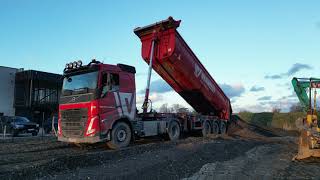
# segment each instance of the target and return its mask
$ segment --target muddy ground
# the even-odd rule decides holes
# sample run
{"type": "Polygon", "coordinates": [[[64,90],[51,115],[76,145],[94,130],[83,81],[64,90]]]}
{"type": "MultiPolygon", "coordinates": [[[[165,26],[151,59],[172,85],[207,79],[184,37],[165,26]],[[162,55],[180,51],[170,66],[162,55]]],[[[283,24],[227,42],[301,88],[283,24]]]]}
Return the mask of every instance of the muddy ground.
{"type": "Polygon", "coordinates": [[[17,139],[13,142],[9,141],[0,141],[0,179],[192,179],[287,179],[319,179],[320,175],[320,161],[317,159],[309,159],[303,162],[292,162],[291,159],[297,151],[296,137],[289,133],[264,131],[254,128],[247,127],[240,130],[230,130],[231,135],[222,137],[212,136],[204,138],[202,137],[186,137],[176,142],[164,141],[161,139],[142,140],[127,148],[120,150],[108,150],[103,143],[95,146],[81,147],[58,142],[52,137],[47,137],[25,138],[17,139]]]}

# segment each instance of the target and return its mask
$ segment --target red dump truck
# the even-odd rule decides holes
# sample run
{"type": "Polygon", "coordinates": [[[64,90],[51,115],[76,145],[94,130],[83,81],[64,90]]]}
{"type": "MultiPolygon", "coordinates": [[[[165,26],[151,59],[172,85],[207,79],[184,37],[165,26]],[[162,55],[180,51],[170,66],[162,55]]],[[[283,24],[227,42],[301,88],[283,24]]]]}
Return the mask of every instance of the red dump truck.
{"type": "Polygon", "coordinates": [[[106,142],[109,147],[115,149],[127,146],[136,138],[161,135],[165,135],[171,140],[178,140],[181,134],[199,130],[205,136],[211,133],[226,133],[232,111],[230,101],[177,31],[181,22],[169,17],[168,19],[148,26],[136,28],[134,32],[142,41],[142,57],[149,65],[149,71],[145,99],[142,113],[138,113],[136,105],[135,68],[131,66],[122,64],[113,65],[100,63],[99,61],[94,60],[87,65],[82,65],[81,61],[66,64],[62,90],[59,107],[58,140],[73,143],[87,143],[106,142]],[[149,90],[152,68],[178,93],[194,108],[197,114],[181,113],[157,113],[153,111],[148,112],[149,90]]]}

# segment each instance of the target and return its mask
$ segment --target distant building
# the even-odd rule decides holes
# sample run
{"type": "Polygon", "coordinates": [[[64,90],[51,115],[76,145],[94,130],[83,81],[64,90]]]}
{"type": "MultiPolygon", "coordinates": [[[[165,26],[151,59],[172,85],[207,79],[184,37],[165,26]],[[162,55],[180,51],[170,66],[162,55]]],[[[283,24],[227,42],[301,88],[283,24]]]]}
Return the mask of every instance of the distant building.
{"type": "Polygon", "coordinates": [[[38,71],[32,70],[26,70],[0,66],[0,115],[9,116],[22,116],[27,117],[31,120],[41,124],[43,117],[46,121],[46,119],[53,116],[57,114],[58,110],[58,105],[60,93],[62,86],[62,75],[38,71]]]}
{"type": "Polygon", "coordinates": [[[57,114],[58,110],[59,98],[62,86],[62,75],[44,72],[31,70],[26,70],[28,71],[17,72],[15,78],[15,96],[14,105],[16,112],[14,113],[18,116],[24,116],[29,118],[36,122],[41,123],[43,118],[46,119],[52,116],[57,114]]]}
{"type": "Polygon", "coordinates": [[[0,66],[0,115],[10,116],[14,116],[15,114],[14,99],[15,79],[15,75],[18,70],[19,69],[13,68],[0,66]]]}

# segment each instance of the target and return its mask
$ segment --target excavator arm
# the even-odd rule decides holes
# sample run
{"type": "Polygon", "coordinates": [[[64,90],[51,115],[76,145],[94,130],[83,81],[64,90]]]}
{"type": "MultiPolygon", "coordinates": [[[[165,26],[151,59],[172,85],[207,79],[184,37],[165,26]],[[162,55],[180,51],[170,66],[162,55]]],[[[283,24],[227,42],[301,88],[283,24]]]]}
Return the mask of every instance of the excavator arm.
{"type": "Polygon", "coordinates": [[[309,89],[310,85],[310,80],[308,79],[293,78],[292,80],[292,84],[295,92],[296,93],[299,100],[301,104],[304,111],[307,112],[310,108],[310,100],[308,96],[307,91],[309,89]]]}
{"type": "Polygon", "coordinates": [[[296,77],[292,79],[292,84],[300,102],[302,106],[304,111],[306,112],[312,108],[311,106],[311,102],[310,98],[312,98],[311,95],[311,88],[320,88],[320,79],[316,78],[296,78],[296,77]],[[309,96],[308,94],[309,92],[309,96]]]}

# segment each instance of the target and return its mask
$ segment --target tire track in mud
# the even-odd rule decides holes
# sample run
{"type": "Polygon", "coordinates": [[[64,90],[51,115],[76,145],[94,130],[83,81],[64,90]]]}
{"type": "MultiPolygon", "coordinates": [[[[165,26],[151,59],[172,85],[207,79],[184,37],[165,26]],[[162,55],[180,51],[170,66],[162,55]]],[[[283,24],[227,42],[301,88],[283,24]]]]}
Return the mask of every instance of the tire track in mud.
{"type": "Polygon", "coordinates": [[[107,150],[104,144],[99,144],[95,146],[88,146],[81,148],[65,143],[59,142],[54,138],[20,140],[13,143],[9,142],[1,143],[0,152],[0,179],[18,179],[23,178],[31,179],[43,177],[46,178],[54,178],[66,173],[70,176],[61,176],[65,178],[74,177],[75,172],[84,176],[86,173],[90,175],[92,171],[95,171],[100,168],[101,172],[108,172],[100,175],[103,177],[116,179],[130,177],[130,179],[138,179],[151,177],[155,174],[160,178],[175,178],[177,177],[182,178],[190,176],[201,168],[205,164],[214,161],[225,161],[243,154],[251,148],[265,144],[254,139],[247,140],[244,138],[239,139],[236,134],[233,139],[231,136],[225,139],[214,137],[205,138],[199,137],[187,137],[176,142],[164,141],[160,139],[145,140],[139,141],[135,144],[121,150],[107,150]],[[134,171],[128,171],[121,173],[121,169],[134,169],[134,171]],[[108,167],[106,171],[104,167],[108,167]]]}
{"type": "Polygon", "coordinates": [[[284,152],[285,148],[287,150],[289,149],[279,144],[268,144],[266,145],[259,146],[251,149],[241,156],[231,160],[222,162],[217,162],[205,164],[200,170],[191,177],[184,180],[198,180],[215,179],[219,180],[226,179],[271,179],[275,177],[279,171],[284,170],[288,166],[291,161],[292,152],[288,151],[290,153],[284,154],[279,152],[284,152]]]}
{"type": "MultiPolygon", "coordinates": [[[[223,161],[238,156],[253,147],[262,144],[259,142],[239,140],[233,140],[192,138],[175,143],[168,142],[163,144],[155,144],[139,146],[135,150],[131,149],[128,149],[131,155],[126,154],[124,151],[122,155],[117,154],[117,152],[104,154],[98,158],[101,162],[101,164],[97,164],[82,166],[75,169],[70,169],[61,173],[52,173],[42,178],[47,179],[76,179],[89,177],[93,179],[150,179],[150,177],[157,179],[167,179],[188,177],[198,170],[204,164],[215,160],[219,160],[223,161]],[[105,156],[110,156],[114,158],[109,159],[105,156]]],[[[91,158],[84,158],[85,161],[91,158]]]]}

